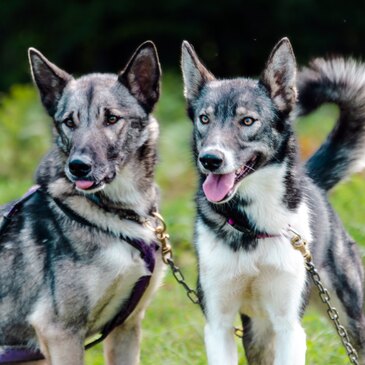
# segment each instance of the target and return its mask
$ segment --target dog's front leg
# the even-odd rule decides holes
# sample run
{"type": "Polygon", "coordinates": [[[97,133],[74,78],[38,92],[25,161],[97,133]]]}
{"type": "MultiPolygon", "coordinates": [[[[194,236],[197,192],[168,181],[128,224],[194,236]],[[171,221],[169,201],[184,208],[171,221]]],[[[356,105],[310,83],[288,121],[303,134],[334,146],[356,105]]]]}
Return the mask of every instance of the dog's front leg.
{"type": "Polygon", "coordinates": [[[274,331],[276,335],[275,340],[275,346],[276,352],[274,365],[305,365],[306,341],[306,336],[304,331],[298,319],[291,321],[285,318],[286,319],[277,318],[277,322],[274,326],[274,331]]]}
{"type": "MultiPolygon", "coordinates": [[[[211,290],[205,296],[205,314],[206,318],[205,335],[205,343],[208,360],[208,365],[237,365],[238,361],[237,347],[234,338],[234,331],[233,323],[238,312],[239,306],[227,299],[230,295],[220,292],[218,293],[211,290]]],[[[225,289],[229,290],[228,284],[225,289]]]]}
{"type": "Polygon", "coordinates": [[[84,365],[84,337],[69,331],[65,331],[58,329],[56,326],[52,328],[49,328],[45,331],[36,330],[42,353],[45,355],[47,365],[84,365]]]}
{"type": "Polygon", "coordinates": [[[237,348],[234,339],[234,334],[232,326],[223,325],[215,322],[216,321],[207,321],[205,328],[205,343],[208,361],[208,365],[237,365],[238,361],[237,348]]]}
{"type": "Polygon", "coordinates": [[[135,315],[123,324],[114,329],[107,337],[104,343],[104,355],[107,365],[135,365],[139,364],[140,356],[141,326],[141,321],[143,317],[142,312],[137,315],[135,315]]]}
{"type": "Polygon", "coordinates": [[[300,313],[303,301],[303,295],[305,279],[305,270],[303,265],[298,266],[296,274],[285,272],[272,272],[268,271],[262,278],[264,283],[261,288],[260,296],[270,320],[274,335],[275,359],[273,365],[305,365],[306,341],[306,336],[300,322],[300,313]]]}

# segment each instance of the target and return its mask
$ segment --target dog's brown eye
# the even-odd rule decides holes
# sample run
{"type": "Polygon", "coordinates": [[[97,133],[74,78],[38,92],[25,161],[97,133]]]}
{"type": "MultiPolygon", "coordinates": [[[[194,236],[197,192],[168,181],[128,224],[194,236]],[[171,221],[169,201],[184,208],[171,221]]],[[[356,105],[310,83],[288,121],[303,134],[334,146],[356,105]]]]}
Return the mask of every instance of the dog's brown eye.
{"type": "Polygon", "coordinates": [[[109,126],[110,125],[117,123],[121,118],[121,117],[111,114],[106,116],[106,122],[109,126]]]}
{"type": "Polygon", "coordinates": [[[209,122],[210,121],[208,116],[204,114],[203,114],[199,116],[199,119],[202,124],[208,124],[209,122]]]}
{"type": "Polygon", "coordinates": [[[76,125],[72,118],[70,117],[68,118],[66,118],[63,122],[68,128],[73,129],[77,126],[76,125]]]}
{"type": "Polygon", "coordinates": [[[251,117],[244,117],[244,118],[240,120],[240,124],[244,126],[251,126],[255,121],[255,119],[251,117]]]}

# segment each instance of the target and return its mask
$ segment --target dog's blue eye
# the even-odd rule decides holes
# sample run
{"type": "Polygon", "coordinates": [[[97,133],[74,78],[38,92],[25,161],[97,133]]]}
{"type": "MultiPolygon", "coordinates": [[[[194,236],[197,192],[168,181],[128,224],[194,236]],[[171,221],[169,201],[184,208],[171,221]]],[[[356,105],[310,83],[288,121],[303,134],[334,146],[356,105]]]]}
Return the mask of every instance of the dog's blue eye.
{"type": "Polygon", "coordinates": [[[255,119],[251,117],[244,117],[244,118],[240,120],[240,125],[245,126],[251,126],[255,121],[255,119]]]}
{"type": "Polygon", "coordinates": [[[63,121],[63,125],[64,123],[68,128],[73,129],[77,126],[76,125],[74,121],[73,121],[71,117],[67,118],[63,121]]]}
{"type": "Polygon", "coordinates": [[[208,124],[209,122],[210,121],[208,116],[204,114],[203,114],[199,116],[199,119],[202,124],[208,124]]]}
{"type": "Polygon", "coordinates": [[[121,118],[121,117],[114,115],[111,114],[106,116],[106,122],[109,126],[110,125],[117,123],[121,118]]]}

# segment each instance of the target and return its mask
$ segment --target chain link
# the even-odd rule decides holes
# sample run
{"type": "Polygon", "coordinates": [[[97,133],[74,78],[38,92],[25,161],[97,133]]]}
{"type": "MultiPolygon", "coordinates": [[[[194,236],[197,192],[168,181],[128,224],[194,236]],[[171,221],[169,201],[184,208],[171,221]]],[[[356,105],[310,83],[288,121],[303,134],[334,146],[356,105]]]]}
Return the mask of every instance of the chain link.
{"type": "Polygon", "coordinates": [[[349,359],[352,364],[359,365],[358,356],[357,352],[354,348],[350,341],[348,334],[346,330],[339,320],[339,316],[338,312],[335,307],[332,306],[330,296],[328,290],[324,288],[324,287],[318,272],[314,265],[312,261],[308,261],[310,262],[306,262],[306,268],[310,275],[314,284],[318,289],[319,295],[322,301],[327,307],[327,312],[328,316],[335,326],[338,334],[346,350],[349,359]]]}
{"type": "Polygon", "coordinates": [[[339,316],[338,312],[335,307],[332,306],[331,301],[330,295],[328,291],[324,286],[322,282],[319,274],[314,264],[306,241],[293,229],[289,228],[289,229],[294,235],[291,239],[291,243],[294,248],[300,251],[304,258],[305,262],[305,268],[309,273],[314,284],[317,287],[320,299],[327,307],[327,312],[328,316],[335,326],[338,334],[344,346],[351,364],[359,365],[359,361],[357,352],[354,348],[350,341],[348,334],[346,330],[339,320],[339,316]]]}
{"type": "Polygon", "coordinates": [[[179,284],[185,289],[187,296],[193,304],[200,304],[198,294],[195,289],[190,288],[190,287],[185,280],[185,278],[179,267],[175,264],[171,254],[171,256],[167,259],[167,263],[170,267],[172,271],[174,277],[179,284]]]}

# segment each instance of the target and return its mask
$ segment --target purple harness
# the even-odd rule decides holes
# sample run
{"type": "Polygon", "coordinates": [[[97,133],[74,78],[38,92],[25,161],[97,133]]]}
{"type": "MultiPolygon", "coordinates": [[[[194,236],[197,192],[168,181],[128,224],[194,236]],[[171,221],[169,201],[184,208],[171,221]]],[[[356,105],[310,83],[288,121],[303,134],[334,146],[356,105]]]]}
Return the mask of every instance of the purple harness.
{"type": "MultiPolygon", "coordinates": [[[[136,307],[148,286],[155,266],[155,255],[159,247],[156,243],[148,244],[144,240],[132,239],[121,236],[122,239],[126,241],[140,252],[141,257],[144,261],[147,268],[152,274],[143,276],[139,279],[133,288],[130,297],[120,310],[116,316],[105,326],[101,332],[100,337],[85,346],[85,349],[88,349],[104,340],[111,331],[116,327],[122,324],[130,315],[136,307]]],[[[24,346],[0,346],[0,363],[1,365],[40,360],[44,359],[44,355],[38,350],[33,350],[24,346]]],[[[8,206],[6,211],[3,215],[4,220],[0,226],[0,234],[11,220],[12,217],[21,209],[22,205],[36,193],[40,191],[40,186],[36,185],[29,190],[22,198],[13,203],[8,206]]],[[[72,219],[94,227],[94,225],[78,215],[69,208],[58,202],[57,204],[66,215],[72,219]]]]}

